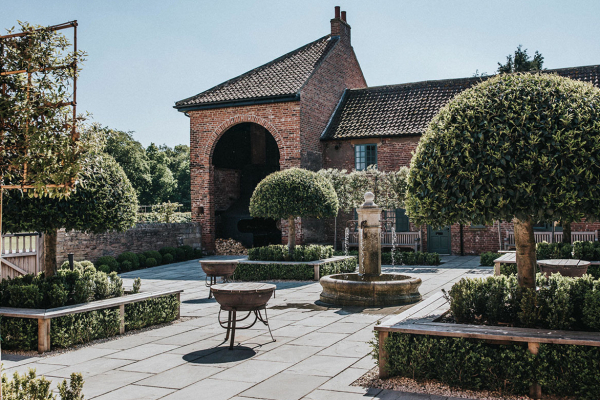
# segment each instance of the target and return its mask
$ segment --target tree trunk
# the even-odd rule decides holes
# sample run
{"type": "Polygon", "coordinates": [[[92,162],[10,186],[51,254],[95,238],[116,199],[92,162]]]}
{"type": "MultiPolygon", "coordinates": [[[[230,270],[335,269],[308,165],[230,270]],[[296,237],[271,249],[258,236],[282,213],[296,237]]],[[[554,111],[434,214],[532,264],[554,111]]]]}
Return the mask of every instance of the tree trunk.
{"type": "Polygon", "coordinates": [[[571,244],[571,223],[563,222],[561,222],[562,227],[563,229],[562,242],[565,243],[571,244]]]}
{"type": "Polygon", "coordinates": [[[529,288],[535,288],[536,262],[536,245],[533,230],[533,224],[531,220],[523,221],[515,218],[514,223],[514,233],[516,249],[517,275],[519,286],[529,288]]]}
{"type": "Polygon", "coordinates": [[[57,269],[56,257],[57,247],[57,232],[55,231],[53,232],[44,234],[44,272],[46,277],[53,276],[57,269]]]}
{"type": "Polygon", "coordinates": [[[291,257],[293,255],[296,243],[295,226],[295,219],[293,216],[288,218],[288,252],[291,257]]]}

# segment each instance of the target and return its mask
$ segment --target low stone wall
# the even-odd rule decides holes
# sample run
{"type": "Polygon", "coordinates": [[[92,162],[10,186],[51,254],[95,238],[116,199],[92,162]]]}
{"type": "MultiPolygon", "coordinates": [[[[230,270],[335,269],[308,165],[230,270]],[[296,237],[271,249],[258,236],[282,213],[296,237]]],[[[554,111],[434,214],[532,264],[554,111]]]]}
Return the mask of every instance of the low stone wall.
{"type": "Polygon", "coordinates": [[[138,253],[150,250],[158,250],[163,247],[168,246],[176,247],[182,245],[187,245],[197,248],[201,248],[201,223],[141,223],[124,232],[110,232],[102,234],[88,234],[76,231],[67,232],[63,230],[58,231],[57,242],[57,261],[59,265],[66,260],[68,253],[73,253],[75,260],[87,260],[94,261],[103,256],[108,255],[116,257],[127,250],[138,253]]]}

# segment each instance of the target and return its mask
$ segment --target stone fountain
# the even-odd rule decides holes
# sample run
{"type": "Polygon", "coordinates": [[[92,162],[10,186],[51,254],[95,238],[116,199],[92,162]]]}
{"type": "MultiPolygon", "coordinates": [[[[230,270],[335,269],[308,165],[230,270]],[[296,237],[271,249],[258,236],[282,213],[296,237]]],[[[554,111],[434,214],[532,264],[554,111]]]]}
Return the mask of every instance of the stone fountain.
{"type": "Polygon", "coordinates": [[[373,193],[367,192],[364,197],[365,201],[363,205],[357,209],[358,217],[359,243],[359,272],[324,276],[319,280],[323,289],[319,299],[325,303],[343,306],[354,306],[371,307],[392,306],[412,303],[420,300],[421,296],[418,289],[421,284],[421,279],[395,273],[381,274],[381,228],[380,221],[382,209],[375,204],[373,193]]]}

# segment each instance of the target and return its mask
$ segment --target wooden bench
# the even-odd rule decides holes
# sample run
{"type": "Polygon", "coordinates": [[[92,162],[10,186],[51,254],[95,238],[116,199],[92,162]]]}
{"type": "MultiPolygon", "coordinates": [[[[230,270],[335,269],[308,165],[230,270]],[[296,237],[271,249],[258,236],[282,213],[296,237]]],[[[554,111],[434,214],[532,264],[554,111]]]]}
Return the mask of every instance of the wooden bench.
{"type": "MultiPolygon", "coordinates": [[[[63,316],[116,307],[119,306],[120,316],[120,334],[125,333],[125,305],[165,296],[172,295],[176,295],[179,303],[182,290],[171,290],[169,291],[145,292],[85,303],[49,309],[32,309],[4,307],[0,308],[0,315],[6,317],[38,319],[38,353],[42,353],[50,350],[51,319],[63,316]]],[[[178,309],[177,318],[180,318],[180,303],[178,309]]]]}
{"type": "MultiPolygon", "coordinates": [[[[383,341],[388,337],[390,332],[447,337],[480,339],[495,344],[527,343],[529,352],[536,355],[541,344],[578,345],[600,347],[600,332],[569,331],[498,326],[471,325],[433,322],[449,308],[448,304],[442,296],[438,295],[422,302],[418,310],[411,309],[374,327],[379,336],[379,371],[380,377],[387,377],[385,362],[387,356],[384,351],[383,341]]],[[[530,398],[541,398],[541,386],[537,383],[530,386],[530,398]]]]}
{"type": "Polygon", "coordinates": [[[494,275],[498,276],[501,275],[501,264],[516,264],[516,252],[507,252],[500,257],[495,259],[494,262],[494,275]]]}

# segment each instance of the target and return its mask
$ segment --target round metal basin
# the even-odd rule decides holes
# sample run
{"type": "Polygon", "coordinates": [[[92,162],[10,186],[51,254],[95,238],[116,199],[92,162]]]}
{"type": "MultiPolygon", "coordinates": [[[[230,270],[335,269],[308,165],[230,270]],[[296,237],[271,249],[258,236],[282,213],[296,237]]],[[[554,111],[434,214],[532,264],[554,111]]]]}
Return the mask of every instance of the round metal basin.
{"type": "Polygon", "coordinates": [[[422,300],[418,289],[422,282],[420,278],[414,278],[404,275],[393,273],[371,276],[354,273],[325,276],[319,280],[323,290],[320,296],[320,300],[325,303],[344,306],[376,307],[409,304],[422,300]]]}
{"type": "Polygon", "coordinates": [[[210,260],[202,261],[201,259],[200,263],[202,268],[206,275],[211,276],[232,276],[238,264],[238,260],[210,260]]]}
{"type": "Polygon", "coordinates": [[[215,299],[220,305],[222,309],[226,310],[247,311],[251,311],[263,308],[271,297],[276,287],[275,285],[262,283],[227,283],[225,284],[218,284],[211,287],[212,292],[215,299]]]}

